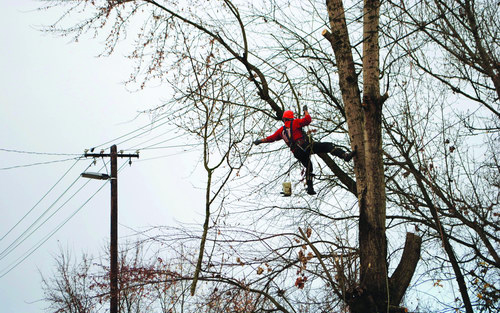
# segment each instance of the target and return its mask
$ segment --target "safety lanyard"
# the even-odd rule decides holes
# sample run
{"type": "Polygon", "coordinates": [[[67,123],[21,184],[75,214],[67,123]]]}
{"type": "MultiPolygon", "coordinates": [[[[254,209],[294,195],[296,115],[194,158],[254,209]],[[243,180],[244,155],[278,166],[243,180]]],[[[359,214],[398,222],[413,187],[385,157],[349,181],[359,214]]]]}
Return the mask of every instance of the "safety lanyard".
{"type": "Polygon", "coordinates": [[[293,150],[295,147],[295,142],[293,140],[293,120],[291,120],[290,125],[290,134],[288,134],[287,128],[285,124],[284,129],[284,133],[287,139],[290,144],[290,146],[293,150]]]}
{"type": "Polygon", "coordinates": [[[303,151],[306,152],[309,144],[307,136],[302,130],[302,136],[303,144],[305,144],[305,147],[301,146],[301,145],[294,141],[293,134],[293,119],[290,124],[290,136],[288,133],[287,128],[288,127],[284,126],[284,132],[287,139],[290,144],[290,149],[291,147],[292,151],[297,147],[303,151]]]}

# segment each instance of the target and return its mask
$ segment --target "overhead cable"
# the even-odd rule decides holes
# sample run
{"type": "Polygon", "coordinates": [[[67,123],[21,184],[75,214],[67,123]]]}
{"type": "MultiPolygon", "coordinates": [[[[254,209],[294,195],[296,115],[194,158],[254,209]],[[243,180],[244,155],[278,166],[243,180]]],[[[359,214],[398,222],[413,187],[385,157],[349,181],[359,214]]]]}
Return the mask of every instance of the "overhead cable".
{"type": "Polygon", "coordinates": [[[32,235],[59,211],[74,197],[90,182],[88,180],[60,206],[49,216],[43,221],[33,230],[32,230],[39,222],[55,205],[74,185],[81,177],[79,175],[70,185],[40,216],[20,235],[6,248],[0,252],[0,260],[4,259],[8,255],[27,239],[32,235]]]}
{"type": "MultiPolygon", "coordinates": [[[[104,182],[99,188],[96,192],[95,192],[79,207],[69,216],[52,231],[44,237],[36,244],[31,248],[26,251],[24,256],[22,255],[9,265],[2,271],[0,271],[0,278],[4,277],[18,266],[29,257],[36,251],[56,233],[68,222],[93,198],[97,193],[103,189],[107,182],[104,182]]],[[[117,171],[120,172],[127,162],[124,162],[117,171]]]]}
{"type": "Polygon", "coordinates": [[[26,151],[10,149],[0,148],[0,151],[16,153],[25,154],[45,155],[62,156],[78,156],[82,154],[77,154],[59,153],[44,152],[26,151]]]}
{"type": "Polygon", "coordinates": [[[19,165],[8,167],[0,168],[0,170],[8,170],[18,168],[32,167],[33,166],[50,164],[55,163],[59,163],[68,161],[73,160],[77,160],[81,159],[81,156],[77,157],[74,157],[65,159],[42,162],[39,162],[21,165],[19,165]]]}
{"type": "MultiPolygon", "coordinates": [[[[48,194],[54,189],[69,172],[78,162],[81,159],[77,159],[71,166],[59,179],[42,197],[22,218],[13,226],[0,238],[0,242],[11,232],[39,205],[41,201],[43,201],[48,194]]],[[[87,166],[87,170],[90,166],[90,164],[88,168],[87,166]]]]}

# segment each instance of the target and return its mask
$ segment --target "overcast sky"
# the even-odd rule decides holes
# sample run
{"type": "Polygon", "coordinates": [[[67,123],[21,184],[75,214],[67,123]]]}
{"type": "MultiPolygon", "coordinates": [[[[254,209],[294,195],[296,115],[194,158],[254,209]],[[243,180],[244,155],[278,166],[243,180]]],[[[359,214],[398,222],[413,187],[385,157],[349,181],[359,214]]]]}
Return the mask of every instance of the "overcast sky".
{"type": "MultiPolygon", "coordinates": [[[[54,15],[32,11],[37,2],[26,0],[2,0],[0,4],[1,45],[0,122],[0,204],[1,213],[0,234],[0,276],[0,313],[43,312],[42,294],[39,271],[49,277],[54,268],[54,257],[61,248],[70,250],[76,258],[84,251],[98,256],[109,237],[109,183],[85,205],[81,206],[103,185],[102,181],[78,179],[79,175],[91,164],[91,160],[72,160],[87,148],[103,144],[107,152],[112,143],[120,144],[117,149],[141,148],[155,144],[160,147],[189,143],[169,126],[156,123],[157,127],[129,141],[121,142],[129,137],[113,140],[150,123],[150,116],[137,116],[137,112],[160,104],[169,97],[167,90],[161,86],[138,92],[130,92],[122,83],[128,76],[131,68],[121,53],[109,58],[95,58],[102,47],[98,41],[86,40],[75,43],[40,32],[36,27],[54,20],[54,15]],[[62,227],[38,249],[28,255],[58,227],[62,227]],[[44,163],[66,159],[71,160],[30,166],[36,163],[44,163]],[[166,139],[173,140],[159,144],[166,139]],[[53,187],[52,191],[43,197],[53,187]]],[[[186,148],[141,149],[139,161],[133,160],[132,166],[126,165],[119,174],[119,238],[132,234],[129,228],[139,229],[153,225],[173,224],[176,220],[199,223],[202,219],[202,180],[196,167],[197,153],[183,152],[186,148]]],[[[99,161],[87,171],[104,172],[103,161],[99,161]]]]}

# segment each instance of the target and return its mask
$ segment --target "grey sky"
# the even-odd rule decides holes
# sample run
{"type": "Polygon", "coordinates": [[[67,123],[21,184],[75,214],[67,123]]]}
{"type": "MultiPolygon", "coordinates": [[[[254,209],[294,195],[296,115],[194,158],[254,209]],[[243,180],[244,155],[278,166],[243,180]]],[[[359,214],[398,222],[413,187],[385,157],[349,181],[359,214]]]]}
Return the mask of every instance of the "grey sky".
{"type": "MultiPolygon", "coordinates": [[[[37,4],[32,0],[5,0],[0,3],[1,76],[0,91],[0,149],[69,154],[80,154],[86,148],[102,144],[147,124],[150,117],[144,116],[136,117],[138,111],[161,103],[168,95],[163,87],[150,88],[141,92],[131,93],[120,83],[128,77],[130,66],[120,53],[110,58],[95,58],[101,48],[98,41],[86,40],[76,43],[69,43],[67,38],[57,38],[40,32],[35,27],[53,21],[54,15],[31,11],[37,4]]],[[[131,234],[127,227],[138,228],[161,224],[173,223],[174,219],[196,221],[201,213],[200,197],[193,196],[204,192],[193,187],[202,186],[195,170],[197,158],[194,153],[182,153],[182,148],[146,150],[140,152],[140,161],[135,161],[130,168],[127,164],[119,175],[119,207],[120,237],[131,234]]],[[[96,255],[100,253],[109,235],[109,186],[107,185],[48,241],[22,263],[0,279],[0,313],[41,312],[44,304],[36,301],[42,297],[39,272],[49,275],[53,268],[53,257],[61,248],[70,250],[77,258],[82,250],[96,255]]],[[[0,254],[60,197],[92,160],[84,160],[78,162],[65,178],[38,206],[33,207],[75,161],[70,161],[0,170],[0,208],[2,215],[0,226],[0,238],[32,208],[32,212],[22,223],[0,242],[0,254]]],[[[69,196],[85,183],[85,179],[79,179],[67,195],[53,206],[43,218],[49,217],[55,210],[59,211],[13,251],[8,253],[0,260],[0,275],[60,224],[80,207],[101,185],[101,181],[91,181],[73,198],[63,205],[69,196]]],[[[73,156],[53,156],[0,151],[0,168],[65,159],[73,156]]],[[[177,135],[172,131],[150,142],[145,141],[168,131],[166,125],[120,145],[118,149],[147,146],[177,135]]],[[[159,146],[183,144],[186,138],[178,138],[159,146]]],[[[99,160],[89,171],[98,171],[104,162],[99,160]]],[[[104,147],[109,150],[110,143],[104,147]]]]}

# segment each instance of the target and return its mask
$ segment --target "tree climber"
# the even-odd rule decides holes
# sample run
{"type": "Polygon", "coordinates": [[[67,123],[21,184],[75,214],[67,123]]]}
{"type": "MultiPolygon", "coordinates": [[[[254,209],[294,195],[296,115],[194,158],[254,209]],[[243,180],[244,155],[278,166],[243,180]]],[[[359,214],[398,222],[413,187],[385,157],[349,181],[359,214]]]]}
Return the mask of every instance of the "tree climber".
{"type": "Polygon", "coordinates": [[[277,141],[283,139],[290,148],[295,158],[299,160],[306,169],[307,193],[311,195],[315,194],[312,178],[313,174],[313,167],[310,158],[310,154],[321,153],[330,153],[342,159],[347,162],[349,162],[355,154],[355,151],[351,152],[347,152],[330,142],[311,142],[302,127],[309,125],[312,119],[307,110],[307,106],[303,107],[304,117],[295,119],[292,111],[288,110],[284,112],[282,118],[284,125],[273,134],[263,139],[253,141],[255,145],[259,145],[261,143],[265,143],[277,141]]]}

